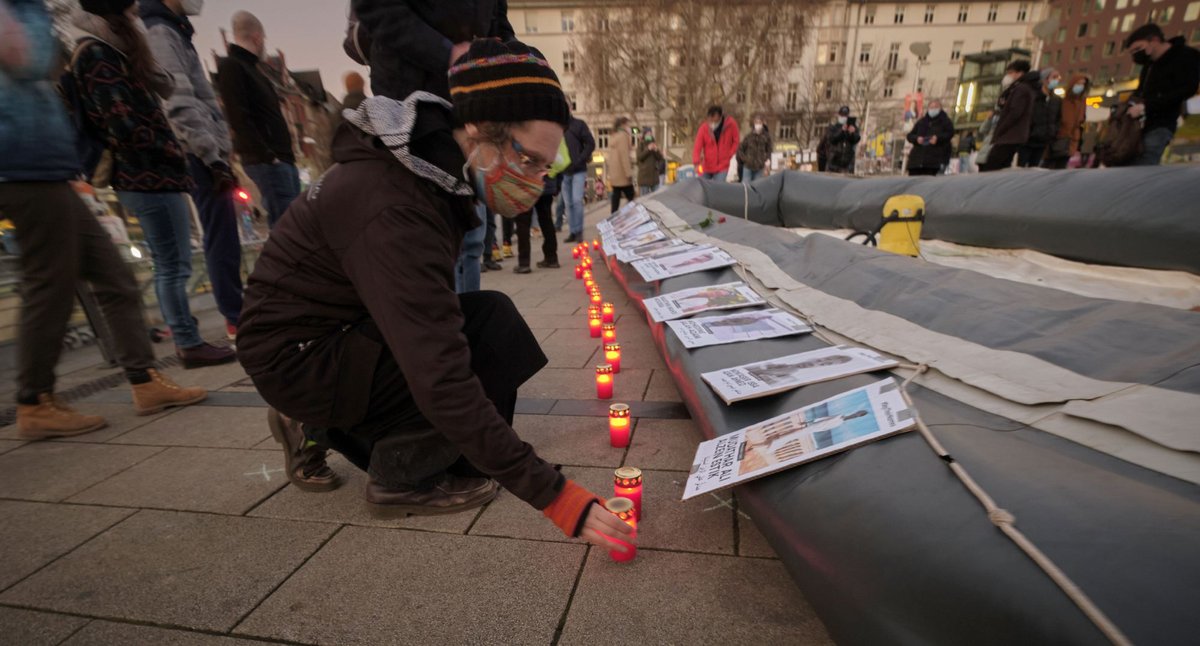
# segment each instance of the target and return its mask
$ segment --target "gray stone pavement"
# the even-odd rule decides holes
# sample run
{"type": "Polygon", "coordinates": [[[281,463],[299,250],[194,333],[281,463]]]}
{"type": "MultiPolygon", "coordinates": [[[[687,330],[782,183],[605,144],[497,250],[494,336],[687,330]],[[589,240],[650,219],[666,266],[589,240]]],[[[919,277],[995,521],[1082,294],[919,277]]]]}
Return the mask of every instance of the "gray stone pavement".
{"type": "MultiPolygon", "coordinates": [[[[505,492],[484,509],[457,515],[382,521],[369,516],[360,497],[366,476],[338,456],[330,462],[348,481],[332,494],[304,493],[286,484],[281,454],[265,426],[265,409],[238,365],[171,373],[183,383],[203,385],[214,394],[207,404],[149,417],[134,417],[125,387],[103,390],[75,405],[108,416],[109,428],[65,441],[22,443],[11,426],[0,432],[0,644],[168,644],[226,646],[261,643],[318,644],[827,644],[830,638],[761,535],[730,494],[682,503],[678,498],[699,438],[653,345],[647,325],[604,269],[596,273],[604,295],[616,303],[623,364],[614,399],[635,405],[633,443],[628,450],[608,446],[604,403],[595,401],[592,377],[599,344],[587,335],[583,287],[574,278],[568,244],[559,251],[564,268],[514,276],[510,259],[504,271],[484,274],[484,287],[509,293],[537,335],[551,363],[523,388],[515,428],[540,454],[601,495],[610,495],[614,467],[636,465],[645,473],[645,514],[638,557],[630,564],[615,564],[604,551],[564,537],[536,511],[505,492]]],[[[77,356],[71,359],[72,384],[109,373],[77,356]]]]}

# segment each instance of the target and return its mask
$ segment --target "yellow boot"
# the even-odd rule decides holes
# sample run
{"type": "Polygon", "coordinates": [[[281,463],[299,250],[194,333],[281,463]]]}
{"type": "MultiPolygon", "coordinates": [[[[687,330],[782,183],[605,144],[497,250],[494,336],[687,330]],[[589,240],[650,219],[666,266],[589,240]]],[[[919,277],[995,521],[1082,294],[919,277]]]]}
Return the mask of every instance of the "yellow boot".
{"type": "Polygon", "coordinates": [[[143,416],[157,413],[167,408],[186,406],[200,402],[207,398],[207,390],[200,388],[185,388],[178,385],[157,370],[148,369],[152,381],[142,384],[136,384],[132,386],[133,401],[136,413],[143,416]]]}
{"type": "Polygon", "coordinates": [[[17,405],[17,438],[25,440],[37,440],[58,437],[69,437],[94,431],[104,427],[107,423],[103,417],[92,415],[82,415],[58,400],[53,394],[45,393],[39,395],[39,403],[35,405],[17,405]]]}

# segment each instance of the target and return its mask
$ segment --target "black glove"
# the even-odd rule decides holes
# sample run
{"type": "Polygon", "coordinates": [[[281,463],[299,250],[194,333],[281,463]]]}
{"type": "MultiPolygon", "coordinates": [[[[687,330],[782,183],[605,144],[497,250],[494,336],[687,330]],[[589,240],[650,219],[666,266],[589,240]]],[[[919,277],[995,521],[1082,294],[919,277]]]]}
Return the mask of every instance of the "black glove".
{"type": "Polygon", "coordinates": [[[212,175],[213,192],[219,194],[223,194],[231,192],[238,187],[239,182],[228,165],[221,161],[213,163],[209,168],[212,175]]]}

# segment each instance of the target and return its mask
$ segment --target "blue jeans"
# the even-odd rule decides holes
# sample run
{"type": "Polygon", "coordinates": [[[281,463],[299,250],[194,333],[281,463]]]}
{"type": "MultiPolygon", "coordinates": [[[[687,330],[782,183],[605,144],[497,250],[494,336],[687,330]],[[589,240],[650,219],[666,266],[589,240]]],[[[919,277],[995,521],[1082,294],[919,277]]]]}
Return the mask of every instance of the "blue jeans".
{"type": "Polygon", "coordinates": [[[237,325],[243,305],[241,269],[241,246],[239,236],[239,217],[234,204],[232,192],[215,193],[213,185],[211,171],[197,156],[189,155],[189,170],[195,184],[191,194],[196,206],[203,231],[203,244],[206,263],[214,298],[219,311],[230,325],[237,325]]]}
{"type": "Polygon", "coordinates": [[[723,180],[727,174],[727,170],[724,172],[714,173],[710,173],[706,172],[701,174],[701,178],[708,180],[723,180]]]}
{"type": "Polygon", "coordinates": [[[566,201],[564,196],[561,192],[555,201],[555,211],[556,215],[555,220],[555,224],[556,230],[561,230],[563,226],[566,212],[566,201]]]}
{"type": "Polygon", "coordinates": [[[268,225],[272,228],[299,194],[301,189],[299,174],[295,164],[278,161],[270,164],[243,165],[245,172],[257,186],[268,211],[268,225]]]}
{"type": "Polygon", "coordinates": [[[1144,152],[1137,160],[1136,165],[1160,165],[1165,150],[1174,136],[1174,132],[1167,128],[1154,128],[1143,133],[1143,138],[1144,152]]]}
{"type": "Polygon", "coordinates": [[[567,207],[570,235],[582,236],[584,225],[584,193],[586,189],[586,172],[581,172],[564,175],[562,191],[567,207]]]}
{"type": "Polygon", "coordinates": [[[742,174],[743,183],[748,184],[764,177],[764,170],[755,171],[748,169],[743,169],[742,174]]]}
{"type": "Polygon", "coordinates": [[[485,206],[477,202],[475,208],[481,220],[480,225],[466,232],[455,268],[455,284],[456,292],[460,294],[480,291],[481,285],[481,260],[484,249],[484,240],[486,235],[488,214],[485,206]]]}
{"type": "Polygon", "coordinates": [[[191,314],[188,296],[188,282],[192,272],[191,237],[191,217],[187,197],[182,193],[148,193],[121,191],[117,193],[120,204],[138,219],[154,262],[154,285],[160,309],[177,346],[184,348],[194,347],[203,343],[191,314]]]}
{"type": "Polygon", "coordinates": [[[658,189],[657,185],[654,186],[640,185],[638,189],[639,191],[639,197],[644,197],[649,195],[658,189]]]}

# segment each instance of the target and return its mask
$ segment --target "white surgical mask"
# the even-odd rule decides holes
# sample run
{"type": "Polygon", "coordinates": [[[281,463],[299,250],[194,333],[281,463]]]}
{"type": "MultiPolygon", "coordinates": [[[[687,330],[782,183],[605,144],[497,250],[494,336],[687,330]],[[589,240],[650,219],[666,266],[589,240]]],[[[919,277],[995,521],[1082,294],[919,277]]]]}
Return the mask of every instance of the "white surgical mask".
{"type": "Polygon", "coordinates": [[[203,8],[204,0],[181,0],[181,7],[184,14],[188,16],[196,16],[200,14],[203,8]]]}
{"type": "Polygon", "coordinates": [[[1075,84],[1072,88],[1072,93],[1078,95],[1082,94],[1086,87],[1082,84],[1075,84]]]}
{"type": "Polygon", "coordinates": [[[761,133],[763,129],[763,124],[759,123],[755,123],[753,126],[755,132],[757,133],[761,133]]]}
{"type": "Polygon", "coordinates": [[[839,116],[837,120],[839,124],[844,125],[848,123],[848,117],[846,116],[839,116]]]}
{"type": "Polygon", "coordinates": [[[929,108],[928,113],[931,118],[935,118],[940,115],[942,109],[938,108],[929,108]]]}
{"type": "Polygon", "coordinates": [[[1007,88],[1011,86],[1016,80],[1011,75],[1007,75],[1003,77],[1001,82],[1002,88],[1007,88]]]}

